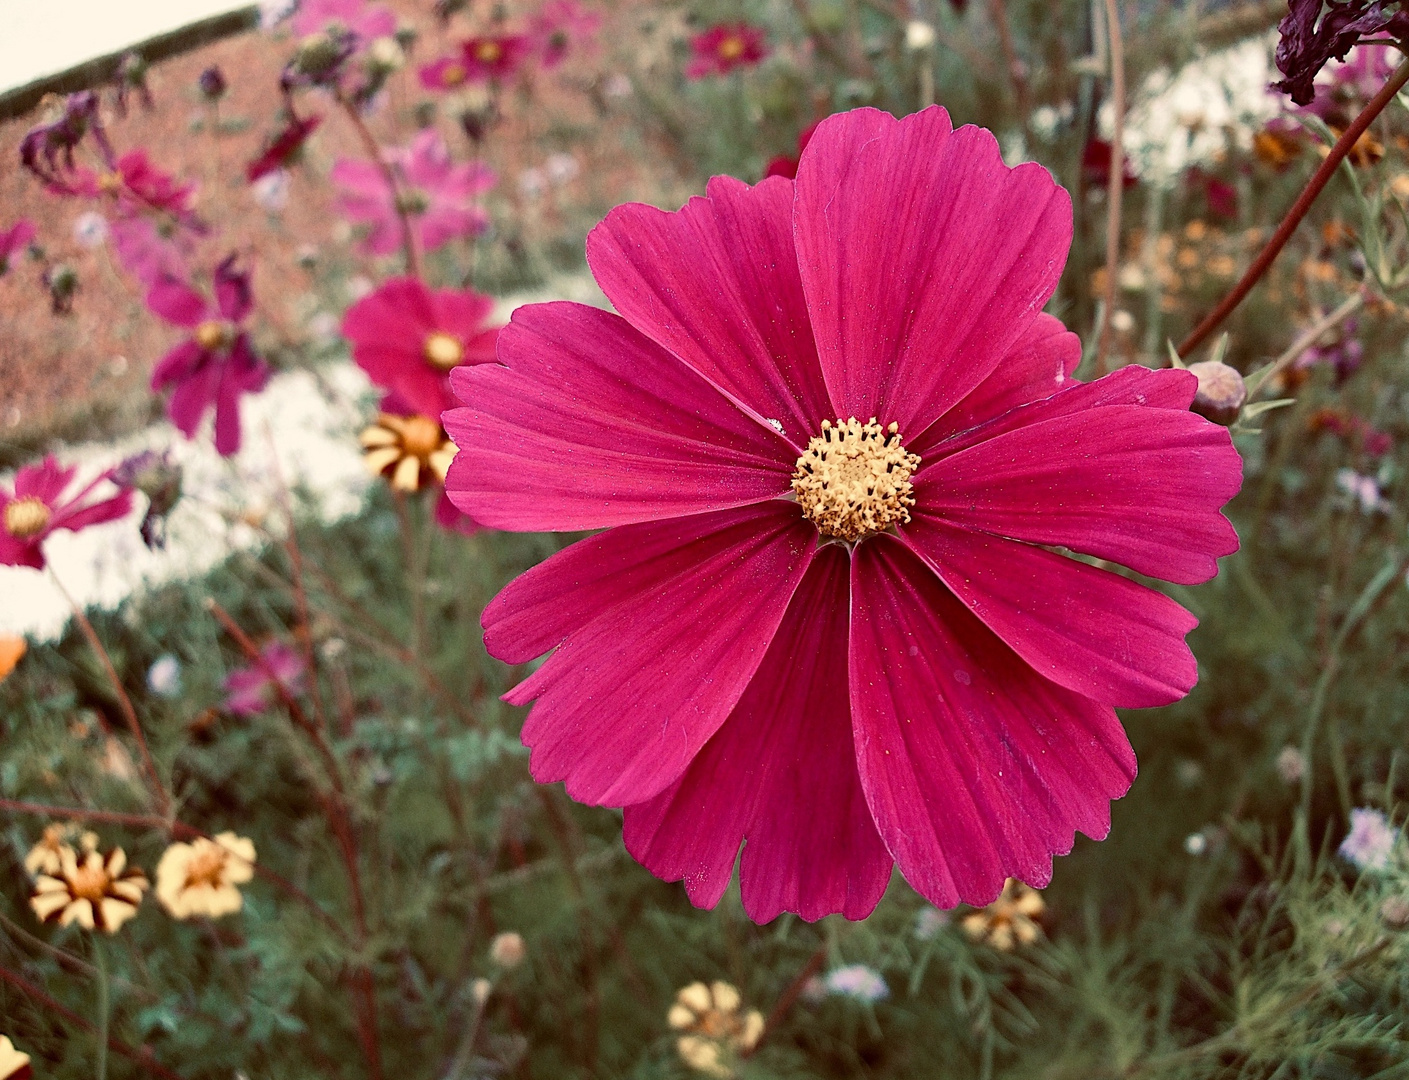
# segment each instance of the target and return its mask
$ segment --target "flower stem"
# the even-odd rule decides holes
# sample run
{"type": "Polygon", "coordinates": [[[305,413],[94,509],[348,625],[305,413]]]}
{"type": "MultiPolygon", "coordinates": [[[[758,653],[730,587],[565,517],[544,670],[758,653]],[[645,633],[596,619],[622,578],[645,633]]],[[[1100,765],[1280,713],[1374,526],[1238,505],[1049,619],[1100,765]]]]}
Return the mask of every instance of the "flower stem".
{"type": "Polygon", "coordinates": [[[763,1030],[758,1042],[743,1056],[752,1056],[787,1016],[801,995],[806,984],[821,971],[828,954],[828,945],[825,941],[812,955],[795,976],[776,1001],[766,1018],[763,1030]]]}
{"type": "Polygon", "coordinates": [[[1259,372],[1258,392],[1268,389],[1272,379],[1292,364],[1314,345],[1323,334],[1339,325],[1363,306],[1365,301],[1364,292],[1357,291],[1334,310],[1319,320],[1297,337],[1285,351],[1279,355],[1264,375],[1259,372]]]}
{"type": "Polygon", "coordinates": [[[1378,115],[1409,81],[1409,57],[1399,65],[1389,80],[1339,137],[1327,156],[1291,207],[1266,245],[1233,288],[1207,317],[1186,337],[1177,350],[1181,358],[1189,355],[1208,337],[1241,302],[1270,267],[1314,202],[1360,137],[1378,115]]]}
{"type": "Polygon", "coordinates": [[[1103,305],[1095,358],[1095,369],[1098,376],[1106,374],[1111,325],[1116,303],[1120,252],[1124,174],[1123,136],[1126,93],[1122,35],[1118,0],[1105,0],[1105,5],[1111,79],[1111,100],[1113,115],[1113,126],[1107,187],[1106,273],[1103,305]]]}
{"type": "Polygon", "coordinates": [[[402,186],[395,170],[385,158],[381,149],[356,106],[340,94],[337,99],[347,115],[364,147],[381,172],[392,194],[393,203],[400,225],[408,275],[419,279],[423,277],[421,261],[409,215],[402,197],[402,186]]]}
{"type": "Polygon", "coordinates": [[[94,961],[97,975],[98,1017],[95,1034],[97,1042],[95,1076],[97,1080],[107,1080],[108,1045],[111,1009],[110,981],[103,944],[94,937],[93,944],[94,961]]]}

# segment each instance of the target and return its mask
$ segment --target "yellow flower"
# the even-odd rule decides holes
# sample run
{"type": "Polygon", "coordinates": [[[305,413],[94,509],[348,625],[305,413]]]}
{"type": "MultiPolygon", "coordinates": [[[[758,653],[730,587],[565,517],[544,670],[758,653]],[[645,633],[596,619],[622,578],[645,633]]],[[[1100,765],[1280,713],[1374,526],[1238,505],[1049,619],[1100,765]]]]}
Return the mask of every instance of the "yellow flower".
{"type": "Polygon", "coordinates": [[[14,669],[25,654],[27,647],[26,640],[22,637],[7,635],[0,635],[0,682],[4,681],[14,669]]]}
{"type": "Polygon", "coordinates": [[[1040,928],[1034,920],[1044,912],[1045,904],[1040,893],[1014,878],[1008,878],[998,899],[984,909],[970,913],[961,920],[962,929],[973,939],[987,942],[994,947],[1004,951],[1011,951],[1016,943],[1029,945],[1040,936],[1040,928]]]}
{"type": "Polygon", "coordinates": [[[32,1075],[29,1055],[19,1052],[13,1045],[9,1037],[0,1035],[0,1080],[28,1080],[32,1075]]]}
{"type": "Polygon", "coordinates": [[[41,874],[53,876],[59,874],[61,867],[61,853],[63,849],[70,848],[75,840],[79,841],[85,853],[94,851],[98,843],[98,836],[92,832],[81,832],[74,823],[59,823],[46,826],[42,839],[33,846],[24,861],[25,868],[32,877],[41,874]]]}
{"type": "Polygon", "coordinates": [[[64,845],[59,851],[60,867],[56,875],[42,874],[38,876],[30,905],[42,922],[57,921],[61,927],[76,923],[88,930],[100,929],[112,935],[127,921],[135,916],[148,885],[147,876],[139,869],[127,869],[125,851],[116,847],[106,859],[97,850],[87,851],[80,865],[76,851],[64,845]]]}
{"type": "Polygon", "coordinates": [[[682,1060],[692,1069],[715,1077],[726,1078],[734,1075],[731,1059],[756,1047],[764,1031],[764,1019],[758,1010],[741,1011],[742,1000],[738,990],[729,983],[717,981],[710,985],[697,981],[681,989],[667,1015],[667,1021],[672,1028],[683,1033],[677,1040],[677,1049],[682,1060]]]}
{"type": "Polygon", "coordinates": [[[237,912],[243,907],[243,897],[237,886],[252,880],[256,855],[253,842],[228,831],[217,835],[213,840],[201,837],[190,843],[172,843],[163,854],[156,869],[156,895],[161,904],[174,918],[183,920],[196,916],[219,917],[237,912]]]}
{"type": "Polygon", "coordinates": [[[393,489],[413,493],[433,478],[442,484],[457,450],[436,420],[425,415],[399,416],[384,413],[379,415],[377,423],[361,432],[360,441],[364,449],[364,464],[373,475],[387,476],[393,489]]]}

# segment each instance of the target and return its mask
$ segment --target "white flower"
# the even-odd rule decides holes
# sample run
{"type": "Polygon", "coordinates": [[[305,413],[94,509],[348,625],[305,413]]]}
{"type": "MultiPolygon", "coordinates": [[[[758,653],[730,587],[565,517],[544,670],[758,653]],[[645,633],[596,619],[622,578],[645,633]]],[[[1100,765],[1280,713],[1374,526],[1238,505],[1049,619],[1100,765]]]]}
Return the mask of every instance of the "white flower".
{"type": "Polygon", "coordinates": [[[86,211],[75,220],[73,230],[76,242],[85,249],[94,250],[106,243],[109,233],[108,222],[103,215],[95,211],[86,211]]]}
{"type": "Polygon", "coordinates": [[[1384,870],[1388,868],[1390,857],[1397,839],[1397,833],[1381,810],[1369,808],[1356,808],[1351,811],[1351,828],[1338,850],[1339,855],[1362,870],[1384,870]]]}
{"type": "Polygon", "coordinates": [[[497,965],[507,970],[511,970],[518,967],[526,957],[527,953],[526,945],[521,935],[515,932],[505,932],[497,935],[490,944],[490,959],[497,965]]]}
{"type": "Polygon", "coordinates": [[[882,976],[872,968],[861,964],[854,964],[835,969],[828,973],[824,981],[826,988],[833,994],[847,996],[864,1003],[875,1003],[889,996],[889,988],[882,976]]]}
{"type": "Polygon", "coordinates": [[[181,691],[181,666],[179,661],[174,655],[164,654],[154,661],[147,674],[147,684],[150,691],[159,696],[169,698],[178,696],[181,691]]]}
{"type": "Polygon", "coordinates": [[[555,186],[560,186],[569,182],[574,179],[580,174],[581,166],[576,157],[568,153],[555,153],[548,157],[543,166],[543,171],[549,182],[555,186]]]}
{"type": "Polygon", "coordinates": [[[1306,761],[1300,750],[1290,745],[1285,747],[1280,751],[1276,760],[1276,768],[1283,781],[1288,784],[1296,784],[1303,778],[1306,768],[1306,761]]]}
{"type": "Polygon", "coordinates": [[[927,941],[935,937],[950,921],[949,914],[934,907],[927,905],[918,912],[915,919],[914,934],[917,939],[927,941]]]}
{"type": "Polygon", "coordinates": [[[276,169],[255,181],[251,186],[251,193],[257,204],[268,213],[277,214],[286,207],[289,198],[290,176],[285,169],[276,169]]]}
{"type": "Polygon", "coordinates": [[[936,41],[936,32],[934,26],[927,22],[917,19],[909,22],[905,29],[905,44],[908,49],[915,51],[930,48],[936,41]]]}
{"type": "Polygon", "coordinates": [[[1336,475],[1337,485],[1342,491],[1356,500],[1364,513],[1372,513],[1378,510],[1387,510],[1389,505],[1382,497],[1378,484],[1372,477],[1362,475],[1349,468],[1341,468],[1336,475]]]}
{"type": "Polygon", "coordinates": [[[291,15],[297,5],[297,0],[260,0],[259,6],[259,25],[261,29],[267,30],[272,29],[291,15]]]}
{"type": "Polygon", "coordinates": [[[521,194],[527,199],[536,199],[541,196],[546,187],[546,178],[542,169],[535,167],[524,169],[519,175],[518,184],[521,194]]]}

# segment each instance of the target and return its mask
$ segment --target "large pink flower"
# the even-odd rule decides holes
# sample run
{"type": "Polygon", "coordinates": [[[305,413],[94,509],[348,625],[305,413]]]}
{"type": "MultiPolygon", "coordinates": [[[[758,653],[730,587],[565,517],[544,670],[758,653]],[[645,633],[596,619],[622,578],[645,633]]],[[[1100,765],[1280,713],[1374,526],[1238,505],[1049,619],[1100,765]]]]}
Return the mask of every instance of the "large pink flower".
{"type": "Polygon", "coordinates": [[[237,270],[233,254],[218,266],[214,275],[215,299],[212,303],[189,285],[168,277],[151,286],[146,299],[147,306],[164,320],[192,331],[191,337],[171,349],[152,371],[151,388],[157,392],[172,390],[167,406],[168,418],[189,438],[194,435],[206,411],[214,409],[215,447],[222,456],[237,453],[241,442],[239,396],[261,390],[267,381],[270,369],[254,352],[247,332],[241,326],[253,307],[249,272],[237,270]]]}
{"type": "Polygon", "coordinates": [[[1226,431],[1187,411],[1197,384],[1188,372],[1130,367],[1088,385],[1071,380],[1080,343],[1043,309],[1058,282],[1071,237],[1070,199],[1038,164],[1007,168],[989,131],[952,126],[937,106],[901,121],[869,108],[825,119],[802,156],[796,182],[775,176],[753,187],[722,177],[676,214],[634,204],[616,208],[588,239],[589,265],[620,316],[569,302],[522,306],[499,337],[499,364],[458,368],[450,382],[466,406],[445,415],[459,452],[446,483],[454,503],[488,526],[509,530],[607,530],[570,547],[511,583],[483,613],[487,649],[510,664],[553,654],[505,699],[533,706],[523,729],[534,776],[587,803],[624,806],[626,847],[659,877],[683,880],[694,903],[713,905],[725,890],[742,843],[742,899],[751,917],[867,915],[885,890],[894,861],[915,889],[937,905],[991,902],[1010,875],[1041,886],[1078,831],[1100,839],[1109,831],[1109,803],[1133,782],[1136,760],[1113,709],[1174,702],[1195,684],[1198,668],[1183,639],[1196,620],[1162,593],[1050,549],[1067,548],[1180,584],[1207,580],[1238,539],[1219,509],[1240,487],[1240,462],[1226,431]]]}
{"type": "MultiPolygon", "coordinates": [[[[441,136],[432,129],[419,133],[409,147],[384,151],[404,187],[402,201],[423,250],[433,251],[454,238],[478,234],[488,226],[488,216],[474,199],[495,185],[495,173],[480,163],[455,165],[441,136]]],[[[391,189],[381,168],[372,161],[343,159],[335,163],[330,176],[341,191],[337,206],[349,219],[371,226],[364,245],[370,254],[389,254],[396,251],[402,240],[395,193],[391,189]]]]}
{"type": "Polygon", "coordinates": [[[136,213],[146,210],[158,210],[189,219],[195,190],[194,183],[181,183],[175,177],[152,164],[144,149],[135,149],[124,154],[114,162],[112,168],[101,173],[86,169],[77,169],[73,174],[70,193],[94,197],[106,196],[116,200],[120,209],[128,213],[136,213]]]}
{"type": "Polygon", "coordinates": [[[54,532],[63,529],[78,531],[88,526],[122,518],[132,510],[132,492],[128,488],[92,501],[87,501],[94,490],[105,484],[111,485],[111,472],[104,472],[75,494],[65,497],[64,493],[76,476],[76,468],[62,468],[51,455],[37,465],[21,467],[16,475],[12,493],[0,488],[0,565],[21,566],[43,569],[45,565],[41,544],[54,532]]]}
{"type": "Polygon", "coordinates": [[[350,307],[344,318],[341,332],[352,344],[353,358],[372,380],[391,395],[391,403],[383,411],[420,413],[438,419],[441,413],[457,404],[448,384],[448,373],[459,364],[483,364],[495,360],[495,344],[500,328],[485,325],[494,301],[470,290],[432,290],[417,278],[392,278],[350,307]]]}

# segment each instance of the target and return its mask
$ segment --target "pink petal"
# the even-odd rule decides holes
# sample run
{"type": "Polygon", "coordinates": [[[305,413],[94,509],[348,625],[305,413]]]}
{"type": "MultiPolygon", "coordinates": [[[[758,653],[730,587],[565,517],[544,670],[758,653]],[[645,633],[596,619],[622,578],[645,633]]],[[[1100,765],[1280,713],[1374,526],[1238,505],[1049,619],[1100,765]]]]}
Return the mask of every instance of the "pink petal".
{"type": "Polygon", "coordinates": [[[1077,829],[1099,840],[1109,831],[1109,801],[1125,793],[1135,774],[1135,759],[1113,710],[1044,680],[991,633],[942,586],[929,568],[898,542],[883,535],[858,546],[853,562],[852,588],[851,691],[857,755],[863,789],[881,835],[910,885],[937,906],[991,903],[1009,875],[1040,887],[1051,878],[1051,855],[1069,852],[1077,829]]]}
{"type": "Polygon", "coordinates": [[[38,465],[21,467],[16,474],[14,488],[16,498],[35,497],[52,507],[77,474],[76,467],[62,468],[56,458],[51,455],[45,457],[38,465]]]}
{"type": "Polygon", "coordinates": [[[1170,598],[1109,572],[1036,547],[948,526],[940,519],[919,515],[901,530],[902,536],[976,616],[1035,670],[1057,684],[1105,704],[1134,708],[1164,705],[1183,698],[1198,680],[1197,664],[1183,637],[1197,625],[1197,620],[1170,598]]]}
{"type": "MultiPolygon", "coordinates": [[[[959,526],[1038,544],[1058,545],[1121,563],[1141,573],[1186,585],[1201,582],[1217,574],[1217,558],[1237,550],[1238,536],[1219,510],[1241,487],[1241,461],[1226,430],[1192,413],[1143,406],[1109,405],[1037,421],[977,443],[922,468],[914,483],[919,511],[959,526]]],[[[1028,415],[1041,416],[1041,403],[1028,415]]],[[[1064,394],[1048,400],[1059,404],[1064,394]]]]}
{"type": "Polygon", "coordinates": [[[444,413],[447,431],[460,449],[445,484],[455,505],[489,527],[530,531],[591,529],[744,505],[788,492],[796,454],[780,434],[746,416],[709,383],[615,315],[580,304],[557,302],[520,307],[498,337],[499,365],[460,366],[451,372],[452,389],[467,407],[444,413]]]}
{"type": "Polygon", "coordinates": [[[85,507],[74,510],[69,506],[56,513],[50,523],[50,531],[61,528],[70,530],[75,532],[89,526],[120,519],[128,515],[132,509],[133,499],[132,490],[122,490],[116,494],[85,507]]]}
{"type": "Polygon", "coordinates": [[[174,347],[163,356],[154,369],[149,385],[153,391],[160,391],[172,383],[185,380],[203,363],[207,355],[206,351],[193,340],[187,339],[174,347]]]}
{"type": "Polygon", "coordinates": [[[521,733],[524,743],[532,748],[531,771],[539,782],[565,781],[568,793],[580,803],[625,805],[649,799],[675,780],[728,716],[753,676],[816,549],[816,534],[792,504],[776,500],[738,513],[733,523],[678,550],[670,559],[670,576],[639,592],[622,595],[564,641],[543,666],[504,698],[514,705],[537,699],[521,733]]]}
{"type": "Polygon", "coordinates": [[[729,177],[712,178],[705,198],[695,198],[673,214],[640,203],[618,206],[588,235],[587,252],[592,272],[618,313],[765,420],[778,420],[799,451],[816,434],[822,419],[835,417],[817,359],[792,236],[792,183],[780,178],[751,187],[729,177]]]}
{"type": "Polygon", "coordinates": [[[903,439],[913,437],[971,392],[1021,339],[1056,287],[1072,236],[1069,196],[1035,163],[1007,169],[991,132],[970,126],[953,133],[945,110],[933,107],[899,121],[874,110],[859,109],[823,120],[802,155],[796,180],[795,229],[802,279],[823,370],[838,415],[898,422],[903,439]]]}
{"type": "Polygon", "coordinates": [[[848,559],[839,546],[824,547],[804,578],[752,682],[727,721],[696,756],[681,779],[650,801],[625,807],[624,840],[635,859],[666,880],[683,879],[692,902],[706,908],[716,904],[729,883],[740,844],[746,840],[740,874],[744,907],[750,918],[762,924],[789,910],[810,921],[838,912],[855,920],[869,915],[886,889],[892,866],[862,794],[853,746],[847,688],[847,652],[849,605],[848,559]]]}
{"type": "Polygon", "coordinates": [[[187,328],[195,328],[212,313],[210,306],[204,297],[186,284],[171,278],[166,278],[152,285],[147,294],[146,301],[148,308],[165,320],[175,325],[187,328]]]}

